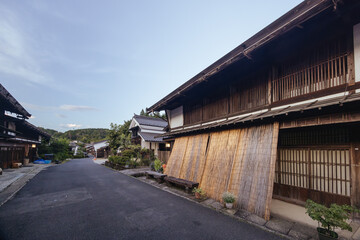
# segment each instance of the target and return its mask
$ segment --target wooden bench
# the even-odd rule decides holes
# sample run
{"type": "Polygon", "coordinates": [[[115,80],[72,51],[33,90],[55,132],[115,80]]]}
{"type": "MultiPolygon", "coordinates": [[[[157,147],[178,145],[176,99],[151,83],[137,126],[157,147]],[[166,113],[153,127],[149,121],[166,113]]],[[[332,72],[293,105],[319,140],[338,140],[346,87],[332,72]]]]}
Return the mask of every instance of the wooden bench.
{"type": "Polygon", "coordinates": [[[154,178],[158,183],[160,183],[164,182],[164,178],[168,175],[160,173],[153,171],[146,171],[145,174],[148,179],[150,178],[154,178]]]}
{"type": "Polygon", "coordinates": [[[18,168],[22,167],[22,163],[12,163],[12,168],[18,168]]]}
{"type": "Polygon", "coordinates": [[[185,187],[185,189],[187,193],[191,193],[192,189],[199,186],[199,183],[190,181],[183,179],[176,178],[174,177],[168,176],[164,178],[164,179],[167,185],[171,186],[172,185],[180,186],[181,187],[185,187]]]}

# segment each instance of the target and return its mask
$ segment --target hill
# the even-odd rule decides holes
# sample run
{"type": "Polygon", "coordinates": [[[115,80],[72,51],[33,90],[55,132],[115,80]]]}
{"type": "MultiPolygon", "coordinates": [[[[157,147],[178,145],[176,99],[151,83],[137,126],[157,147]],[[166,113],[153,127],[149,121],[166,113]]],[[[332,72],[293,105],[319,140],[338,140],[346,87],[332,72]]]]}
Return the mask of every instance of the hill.
{"type": "Polygon", "coordinates": [[[85,143],[95,142],[100,141],[106,139],[107,135],[108,135],[109,129],[99,128],[78,129],[74,130],[69,130],[63,133],[52,129],[49,129],[38,127],[49,134],[53,137],[58,138],[65,138],[65,139],[81,141],[85,143]]]}

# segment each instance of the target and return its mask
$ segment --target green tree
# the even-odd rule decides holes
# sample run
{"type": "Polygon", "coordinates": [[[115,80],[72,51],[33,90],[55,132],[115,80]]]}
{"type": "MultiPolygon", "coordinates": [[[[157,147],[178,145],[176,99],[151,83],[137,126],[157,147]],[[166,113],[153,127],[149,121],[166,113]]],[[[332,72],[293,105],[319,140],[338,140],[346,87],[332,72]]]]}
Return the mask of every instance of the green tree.
{"type": "Polygon", "coordinates": [[[44,158],[45,153],[46,154],[54,154],[54,156],[55,160],[59,160],[62,161],[68,158],[72,158],[71,150],[69,146],[69,141],[68,139],[60,138],[51,138],[50,142],[44,141],[39,145],[38,149],[38,153],[40,157],[44,158]]]}
{"type": "Polygon", "coordinates": [[[113,153],[116,153],[118,149],[124,149],[128,147],[131,143],[131,136],[129,131],[129,127],[131,122],[131,120],[127,120],[129,121],[124,121],[124,124],[117,124],[111,123],[110,126],[110,130],[107,138],[109,142],[109,146],[113,153]]]}

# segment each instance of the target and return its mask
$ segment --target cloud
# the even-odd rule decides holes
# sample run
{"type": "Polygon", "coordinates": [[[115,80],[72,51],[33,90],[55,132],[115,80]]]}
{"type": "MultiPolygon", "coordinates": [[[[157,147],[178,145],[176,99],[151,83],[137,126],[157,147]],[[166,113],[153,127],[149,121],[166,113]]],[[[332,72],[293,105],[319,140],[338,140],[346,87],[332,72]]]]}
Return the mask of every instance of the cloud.
{"type": "Polygon", "coordinates": [[[63,114],[58,113],[54,115],[56,115],[56,117],[61,118],[67,118],[67,116],[63,114]]]}
{"type": "Polygon", "coordinates": [[[62,105],[61,104],[60,109],[68,111],[96,111],[99,109],[90,106],[86,106],[74,105],[62,105]]]}
{"type": "Polygon", "coordinates": [[[30,43],[31,39],[27,37],[24,33],[25,32],[17,21],[17,16],[3,6],[0,5],[0,73],[15,76],[32,83],[44,84],[50,82],[50,78],[43,72],[35,56],[31,52],[32,47],[30,43]]]}
{"type": "Polygon", "coordinates": [[[67,124],[61,124],[60,126],[64,128],[79,128],[83,125],[79,124],[69,123],[67,124]]]}

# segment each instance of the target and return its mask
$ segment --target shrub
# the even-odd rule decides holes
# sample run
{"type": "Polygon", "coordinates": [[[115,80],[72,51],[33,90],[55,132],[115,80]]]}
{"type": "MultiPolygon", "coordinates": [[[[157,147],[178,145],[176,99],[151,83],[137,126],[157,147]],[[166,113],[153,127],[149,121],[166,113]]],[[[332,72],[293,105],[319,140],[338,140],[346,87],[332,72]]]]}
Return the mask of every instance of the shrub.
{"type": "Polygon", "coordinates": [[[121,152],[121,156],[127,159],[128,160],[129,160],[134,157],[136,157],[136,154],[134,150],[130,149],[127,149],[121,152]]]}
{"type": "Polygon", "coordinates": [[[195,187],[192,192],[195,193],[196,193],[200,194],[201,198],[204,198],[206,196],[206,192],[200,188],[197,188],[195,187]]]}
{"type": "Polygon", "coordinates": [[[109,159],[109,161],[115,164],[120,164],[118,165],[124,166],[126,163],[126,161],[123,156],[110,156],[109,159]]]}
{"type": "Polygon", "coordinates": [[[79,151],[76,155],[75,155],[72,157],[76,159],[83,158],[85,157],[84,153],[79,151]]]}
{"type": "Polygon", "coordinates": [[[154,167],[155,171],[160,172],[162,172],[162,162],[158,159],[157,158],[154,162],[154,167]]]}
{"type": "Polygon", "coordinates": [[[150,159],[141,159],[140,163],[141,163],[142,166],[149,166],[150,162],[150,159]]]}
{"type": "Polygon", "coordinates": [[[225,203],[234,203],[236,199],[234,195],[233,194],[229,192],[225,192],[224,194],[223,192],[222,198],[225,203]]]}
{"type": "Polygon", "coordinates": [[[331,204],[329,208],[321,204],[316,203],[312,200],[308,199],[305,206],[307,214],[314,220],[318,222],[324,228],[328,230],[327,234],[331,236],[336,235],[330,232],[334,232],[335,228],[339,228],[343,230],[347,230],[352,231],[351,227],[347,221],[350,217],[352,212],[359,212],[359,210],[351,206],[347,205],[342,205],[342,206],[335,204],[331,204]]]}

